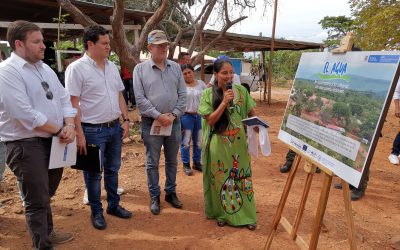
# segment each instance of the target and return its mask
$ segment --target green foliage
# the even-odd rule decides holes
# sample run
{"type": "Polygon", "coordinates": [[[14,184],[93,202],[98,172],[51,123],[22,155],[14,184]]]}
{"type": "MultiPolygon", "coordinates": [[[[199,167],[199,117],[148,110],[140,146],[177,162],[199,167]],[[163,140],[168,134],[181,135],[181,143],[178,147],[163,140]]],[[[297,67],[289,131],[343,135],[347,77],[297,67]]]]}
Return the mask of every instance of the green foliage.
{"type": "Polygon", "coordinates": [[[226,55],[230,57],[231,58],[244,58],[244,53],[242,52],[233,52],[231,51],[227,52],[223,52],[215,50],[209,50],[207,53],[209,56],[217,58],[218,56],[222,55],[226,55]]]}
{"type": "Polygon", "coordinates": [[[324,41],[329,47],[333,45],[338,45],[342,36],[345,36],[349,31],[353,30],[353,21],[350,17],[342,16],[326,16],[318,23],[321,25],[322,29],[324,29],[328,31],[328,36],[326,40],[324,41]]]}
{"type": "Polygon", "coordinates": [[[315,99],[315,103],[318,107],[322,107],[323,106],[323,102],[320,96],[317,96],[316,101],[315,99]]]}
{"type": "MultiPolygon", "coordinates": [[[[278,80],[280,81],[285,80],[290,80],[294,79],[301,55],[304,52],[314,52],[320,50],[309,50],[297,51],[283,50],[275,51],[273,55],[273,72],[274,82],[278,80]]],[[[265,64],[269,66],[269,57],[270,59],[269,52],[266,53],[265,64]]]]}
{"type": "Polygon", "coordinates": [[[307,102],[306,102],[305,106],[305,110],[308,112],[312,112],[316,111],[317,107],[318,106],[316,106],[314,101],[309,101],[307,102]]]}
{"type": "Polygon", "coordinates": [[[356,29],[356,44],[365,50],[391,50],[400,49],[400,1],[396,0],[349,0],[353,16],[355,17],[354,22],[356,29]]]}
{"type": "Polygon", "coordinates": [[[361,115],[363,111],[363,109],[361,105],[359,104],[351,103],[350,106],[351,114],[354,116],[361,116],[361,115]]]}

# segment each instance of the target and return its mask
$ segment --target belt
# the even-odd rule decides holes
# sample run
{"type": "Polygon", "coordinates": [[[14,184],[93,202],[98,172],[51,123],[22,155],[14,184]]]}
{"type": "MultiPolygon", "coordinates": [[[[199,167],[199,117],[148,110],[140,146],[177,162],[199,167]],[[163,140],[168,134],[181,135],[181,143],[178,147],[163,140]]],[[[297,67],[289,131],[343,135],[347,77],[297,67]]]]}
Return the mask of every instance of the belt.
{"type": "Polygon", "coordinates": [[[195,112],[185,112],[185,114],[192,115],[196,115],[199,113],[195,112]]]}
{"type": "Polygon", "coordinates": [[[119,124],[119,118],[115,119],[115,120],[108,122],[96,124],[88,123],[82,123],[84,122],[80,123],[84,126],[89,127],[105,127],[109,128],[114,127],[118,124],[119,124]]]}
{"type": "Polygon", "coordinates": [[[52,141],[52,137],[47,138],[43,137],[30,137],[32,138],[27,138],[11,141],[6,141],[5,144],[9,143],[18,142],[50,142],[52,141]]]}

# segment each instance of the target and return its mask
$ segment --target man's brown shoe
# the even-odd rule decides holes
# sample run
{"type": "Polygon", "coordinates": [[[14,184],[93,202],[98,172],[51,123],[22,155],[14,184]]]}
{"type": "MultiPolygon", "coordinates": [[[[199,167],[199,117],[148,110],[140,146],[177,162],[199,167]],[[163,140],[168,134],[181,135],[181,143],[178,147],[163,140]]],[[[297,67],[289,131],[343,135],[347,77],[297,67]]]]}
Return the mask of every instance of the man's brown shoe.
{"type": "Polygon", "coordinates": [[[62,244],[70,241],[73,240],[74,236],[70,233],[55,232],[54,229],[50,234],[49,236],[49,240],[53,243],[51,244],[62,244]]]}

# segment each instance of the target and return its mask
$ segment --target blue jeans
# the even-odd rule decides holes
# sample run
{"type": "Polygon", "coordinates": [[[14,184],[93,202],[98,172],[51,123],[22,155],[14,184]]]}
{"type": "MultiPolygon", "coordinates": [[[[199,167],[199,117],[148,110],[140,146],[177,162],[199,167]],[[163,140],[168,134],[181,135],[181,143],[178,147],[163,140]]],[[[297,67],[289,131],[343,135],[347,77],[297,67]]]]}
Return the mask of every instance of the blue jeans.
{"type": "MultiPolygon", "coordinates": [[[[118,174],[121,164],[122,133],[120,125],[111,128],[103,127],[90,127],[82,125],[87,144],[94,144],[100,147],[101,153],[101,163],[104,168],[104,183],[107,196],[108,209],[112,209],[118,206],[120,201],[120,197],[117,192],[118,184],[118,174]]],[[[101,180],[102,176],[101,173],[84,171],[84,178],[87,190],[88,190],[88,198],[93,215],[103,212],[101,200],[101,180]]]]}
{"type": "Polygon", "coordinates": [[[392,154],[397,155],[397,156],[400,155],[400,132],[398,132],[396,136],[394,141],[393,142],[392,154]]]}
{"type": "Polygon", "coordinates": [[[171,136],[160,136],[150,135],[150,131],[153,119],[144,117],[142,119],[142,136],[146,149],[146,168],[149,191],[151,198],[160,197],[159,175],[159,162],[161,150],[161,146],[164,146],[165,166],[166,181],[165,186],[165,191],[167,194],[176,193],[177,156],[181,137],[180,120],[175,118],[172,128],[171,136]]]}
{"type": "Polygon", "coordinates": [[[181,118],[182,135],[181,146],[181,156],[183,164],[190,164],[190,143],[193,139],[193,163],[199,165],[201,162],[201,155],[202,139],[201,116],[197,114],[191,114],[185,113],[181,118]]]}

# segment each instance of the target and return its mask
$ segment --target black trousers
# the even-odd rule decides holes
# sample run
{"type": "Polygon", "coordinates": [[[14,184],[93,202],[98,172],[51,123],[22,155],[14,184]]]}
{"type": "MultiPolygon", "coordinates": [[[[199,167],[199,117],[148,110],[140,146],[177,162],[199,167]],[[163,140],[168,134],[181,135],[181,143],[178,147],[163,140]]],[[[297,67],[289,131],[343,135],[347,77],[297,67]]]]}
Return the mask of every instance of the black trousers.
{"type": "Polygon", "coordinates": [[[25,215],[27,224],[33,243],[33,249],[53,249],[52,244],[49,239],[49,235],[53,229],[52,214],[50,204],[50,198],[54,195],[61,180],[63,168],[49,170],[48,168],[51,145],[51,139],[39,138],[29,138],[27,142],[23,140],[19,141],[6,142],[6,162],[17,178],[22,184],[22,192],[24,197],[25,207],[25,215]]]}
{"type": "Polygon", "coordinates": [[[130,80],[123,80],[123,82],[125,89],[123,92],[123,95],[126,103],[128,106],[128,99],[131,103],[131,105],[136,105],[136,104],[133,87],[133,79],[128,79],[130,80]]]}

